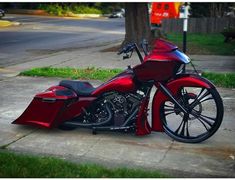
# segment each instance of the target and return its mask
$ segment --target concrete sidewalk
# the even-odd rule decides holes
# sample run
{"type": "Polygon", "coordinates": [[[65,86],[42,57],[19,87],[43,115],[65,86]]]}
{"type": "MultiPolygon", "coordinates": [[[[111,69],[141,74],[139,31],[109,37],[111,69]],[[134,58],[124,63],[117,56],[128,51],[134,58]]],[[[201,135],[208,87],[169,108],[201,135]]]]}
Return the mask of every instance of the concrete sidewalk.
{"type": "MultiPolygon", "coordinates": [[[[93,162],[102,164],[111,167],[123,166],[132,167],[138,167],[148,169],[157,169],[175,177],[235,177],[235,125],[234,121],[235,117],[235,90],[220,88],[218,89],[223,99],[225,112],[223,121],[221,126],[217,133],[208,140],[202,143],[196,144],[186,144],[177,142],[172,140],[164,133],[153,133],[150,135],[142,137],[138,137],[132,134],[127,134],[111,132],[102,132],[95,136],[91,134],[91,130],[80,129],[69,131],[62,131],[57,129],[51,130],[46,130],[9,124],[15,119],[25,110],[35,94],[44,90],[53,85],[57,85],[61,79],[57,78],[42,78],[22,77],[16,76],[20,71],[36,67],[52,66],[53,67],[92,67],[115,68],[125,68],[128,64],[134,65],[140,63],[135,54],[132,59],[124,60],[113,52],[99,52],[103,49],[110,46],[103,47],[87,48],[76,50],[66,50],[55,53],[50,56],[39,59],[34,59],[30,62],[7,67],[0,69],[0,146],[9,150],[26,153],[55,156],[77,162],[93,162]]],[[[233,72],[235,59],[231,56],[196,56],[192,56],[196,65],[202,70],[206,70],[220,72],[233,72]]],[[[96,86],[101,83],[97,81],[91,81],[96,86]]]]}
{"type": "MultiPolygon", "coordinates": [[[[83,162],[91,162],[101,164],[110,167],[118,167],[122,166],[135,168],[156,169],[174,177],[235,177],[235,125],[234,121],[235,117],[235,105],[234,101],[235,97],[235,90],[219,88],[218,90],[223,98],[225,109],[225,114],[223,122],[220,128],[215,135],[205,142],[197,144],[188,144],[176,142],[163,133],[153,133],[147,136],[142,137],[138,137],[133,134],[129,134],[112,132],[100,132],[96,135],[92,135],[91,130],[82,129],[78,129],[71,131],[64,131],[56,129],[50,130],[40,129],[9,124],[15,119],[24,111],[36,93],[43,91],[51,85],[56,85],[62,79],[54,78],[13,77],[0,81],[0,139],[0,146],[12,151],[24,153],[54,156],[80,163],[83,162]]],[[[97,86],[101,82],[92,81],[93,85],[97,86]]]]}
{"type": "MultiPolygon", "coordinates": [[[[48,56],[39,58],[40,59],[34,59],[32,56],[32,61],[14,65],[12,66],[5,67],[5,71],[6,70],[18,73],[18,72],[35,67],[43,67],[47,66],[56,67],[65,67],[82,68],[89,67],[112,68],[120,68],[124,69],[129,65],[133,66],[140,63],[136,53],[133,53],[133,57],[129,59],[122,60],[122,56],[118,56],[116,52],[100,52],[103,50],[116,45],[112,44],[110,45],[103,46],[97,47],[88,47],[77,49],[78,50],[72,49],[65,49],[52,54],[48,56]]],[[[191,55],[190,58],[193,59],[193,62],[196,68],[203,71],[220,72],[235,72],[235,56],[226,56],[204,55],[191,55]]],[[[187,69],[192,69],[191,63],[189,64],[187,69]]],[[[119,43],[115,44],[118,45],[119,43]]]]}

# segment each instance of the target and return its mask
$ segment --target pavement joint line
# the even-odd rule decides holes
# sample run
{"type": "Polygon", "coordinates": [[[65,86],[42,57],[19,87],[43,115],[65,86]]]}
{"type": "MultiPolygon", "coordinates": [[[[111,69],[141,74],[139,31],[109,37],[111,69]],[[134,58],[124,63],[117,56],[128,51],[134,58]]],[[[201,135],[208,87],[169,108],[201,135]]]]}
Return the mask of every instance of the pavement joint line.
{"type": "Polygon", "coordinates": [[[17,77],[19,75],[14,75],[16,76],[8,77],[4,77],[2,80],[0,77],[0,82],[8,81],[9,80],[17,77]]]}
{"type": "Polygon", "coordinates": [[[53,66],[60,65],[64,63],[68,62],[74,59],[75,58],[71,58],[69,59],[68,59],[64,61],[50,65],[51,66],[48,66],[53,68],[53,66]]]}
{"type": "Polygon", "coordinates": [[[169,146],[163,156],[162,159],[160,159],[158,163],[162,163],[165,159],[169,151],[171,150],[175,140],[172,140],[169,146]]]}
{"type": "Polygon", "coordinates": [[[7,149],[7,147],[20,140],[30,135],[31,134],[32,134],[38,130],[40,129],[38,128],[36,129],[35,129],[31,131],[30,132],[23,135],[17,139],[12,141],[12,142],[9,143],[4,145],[0,146],[0,149],[7,149]]]}
{"type": "MultiPolygon", "coordinates": [[[[69,51],[66,49],[61,49],[63,50],[58,49],[58,50],[55,49],[57,52],[52,53],[48,55],[42,55],[42,57],[30,58],[28,58],[23,61],[19,63],[13,63],[3,68],[11,67],[12,66],[16,66],[21,64],[28,63],[36,61],[41,60],[55,56],[65,54],[69,52],[77,51],[82,50],[89,48],[105,48],[105,47],[110,45],[114,43],[117,44],[117,43],[121,43],[122,39],[117,39],[119,40],[115,40],[108,42],[101,43],[96,45],[92,45],[77,47],[76,49],[70,50],[69,51]]],[[[99,50],[98,51],[98,52],[102,50],[103,49],[99,50]]]]}
{"type": "Polygon", "coordinates": [[[80,156],[80,158],[84,157],[97,145],[101,140],[101,138],[99,138],[94,144],[93,143],[91,147],[90,145],[90,148],[80,156]]]}

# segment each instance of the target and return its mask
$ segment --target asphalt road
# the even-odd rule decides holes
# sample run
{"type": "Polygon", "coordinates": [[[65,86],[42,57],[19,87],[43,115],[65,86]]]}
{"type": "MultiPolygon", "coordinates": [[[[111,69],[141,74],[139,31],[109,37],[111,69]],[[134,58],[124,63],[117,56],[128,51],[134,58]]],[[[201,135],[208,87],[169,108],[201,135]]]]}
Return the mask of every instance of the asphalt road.
{"type": "Polygon", "coordinates": [[[107,19],[103,18],[97,19],[74,19],[40,16],[18,15],[8,15],[3,19],[20,22],[21,26],[16,26],[0,29],[0,67],[5,67],[11,65],[34,60],[62,51],[72,51],[81,48],[87,48],[116,42],[121,40],[124,38],[125,28],[124,19],[107,19]]]}

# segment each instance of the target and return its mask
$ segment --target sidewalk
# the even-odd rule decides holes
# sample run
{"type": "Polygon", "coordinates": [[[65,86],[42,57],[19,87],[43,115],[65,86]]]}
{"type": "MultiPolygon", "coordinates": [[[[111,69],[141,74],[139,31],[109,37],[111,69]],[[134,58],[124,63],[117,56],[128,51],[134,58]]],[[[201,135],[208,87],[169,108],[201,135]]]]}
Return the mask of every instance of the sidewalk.
{"type": "MultiPolygon", "coordinates": [[[[9,124],[21,114],[28,105],[35,94],[48,88],[49,86],[58,84],[60,78],[42,78],[22,77],[18,77],[10,78],[0,81],[0,107],[0,146],[12,151],[24,153],[54,156],[80,163],[83,162],[89,162],[101,164],[110,167],[118,167],[122,166],[134,168],[156,169],[174,177],[235,177],[235,138],[235,126],[234,122],[235,116],[235,102],[234,104],[235,95],[234,90],[220,88],[218,89],[224,101],[225,110],[225,114],[223,122],[216,134],[206,141],[198,144],[190,144],[180,143],[172,140],[164,133],[159,133],[155,132],[147,136],[142,137],[138,137],[133,134],[129,134],[113,132],[100,132],[96,135],[92,135],[91,130],[88,130],[80,128],[72,131],[64,131],[56,129],[51,130],[39,129],[9,124]]],[[[100,82],[92,81],[93,85],[97,86],[100,82]]]]}
{"type": "MultiPolygon", "coordinates": [[[[57,85],[61,79],[57,78],[42,78],[22,77],[16,76],[20,71],[36,67],[50,66],[55,67],[92,67],[115,68],[124,68],[130,64],[133,66],[139,62],[135,54],[132,59],[124,60],[114,52],[101,53],[100,50],[104,49],[104,47],[91,48],[81,49],[74,51],[66,51],[58,52],[42,59],[34,59],[33,61],[4,68],[0,68],[0,146],[12,151],[34,154],[54,156],[80,163],[85,162],[99,163],[109,167],[118,167],[123,166],[135,168],[156,169],[174,177],[235,177],[235,125],[234,121],[235,117],[235,90],[222,88],[218,89],[223,99],[225,112],[224,119],[220,128],[215,135],[206,141],[198,144],[190,144],[180,143],[170,139],[165,133],[153,133],[147,136],[142,137],[138,137],[132,134],[128,134],[111,132],[98,132],[97,136],[92,135],[90,130],[82,129],[78,129],[71,131],[63,131],[56,129],[48,130],[9,124],[15,119],[24,111],[36,93],[43,91],[53,85],[57,85]]],[[[191,56],[197,66],[208,68],[200,70],[207,70],[219,72],[231,72],[234,68],[234,57],[210,56],[195,56],[191,56]],[[221,58],[221,62],[216,62],[221,58]]],[[[102,82],[96,81],[90,82],[96,86],[102,82]]]]}
{"type": "MultiPolygon", "coordinates": [[[[37,59],[33,59],[32,56],[32,61],[7,67],[8,70],[18,72],[35,67],[43,67],[47,66],[56,67],[61,67],[84,68],[89,67],[110,68],[119,68],[124,69],[129,65],[134,66],[139,64],[139,60],[135,52],[131,59],[122,60],[122,56],[117,55],[117,52],[102,52],[100,51],[109,47],[115,46],[115,44],[111,45],[89,48],[89,47],[76,50],[68,50],[60,51],[43,58],[37,59]]],[[[222,72],[235,72],[235,56],[227,56],[205,55],[191,55],[190,57],[193,61],[196,68],[203,71],[222,72]]],[[[192,69],[191,63],[189,64],[187,69],[192,69]]]]}

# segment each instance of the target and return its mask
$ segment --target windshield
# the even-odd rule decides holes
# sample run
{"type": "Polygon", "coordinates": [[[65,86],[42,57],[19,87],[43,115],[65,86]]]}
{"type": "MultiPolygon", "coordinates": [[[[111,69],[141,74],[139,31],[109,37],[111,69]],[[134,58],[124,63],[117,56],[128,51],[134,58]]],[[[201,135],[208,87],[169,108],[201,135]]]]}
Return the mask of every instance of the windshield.
{"type": "Polygon", "coordinates": [[[190,58],[185,54],[179,50],[178,49],[174,51],[174,53],[178,58],[179,60],[186,64],[190,62],[190,58]]]}

